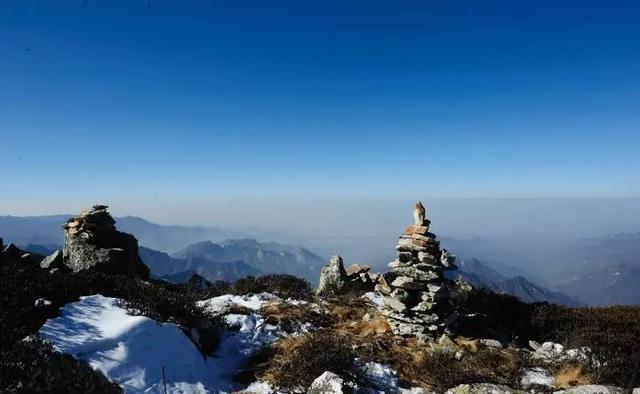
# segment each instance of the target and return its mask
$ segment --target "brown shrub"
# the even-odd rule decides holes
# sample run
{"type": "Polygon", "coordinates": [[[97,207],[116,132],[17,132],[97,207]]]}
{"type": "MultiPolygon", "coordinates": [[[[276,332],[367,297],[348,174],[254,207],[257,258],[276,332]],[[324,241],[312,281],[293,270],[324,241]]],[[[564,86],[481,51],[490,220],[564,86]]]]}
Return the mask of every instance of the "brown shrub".
{"type": "Polygon", "coordinates": [[[273,274],[257,277],[250,276],[240,279],[232,286],[231,293],[238,295],[243,295],[251,293],[257,293],[266,292],[274,294],[282,298],[293,298],[299,300],[307,300],[311,298],[312,294],[312,288],[308,281],[288,274],[273,274]]]}
{"type": "Polygon", "coordinates": [[[501,350],[486,349],[473,353],[467,353],[460,360],[456,359],[455,355],[452,351],[438,350],[425,353],[421,361],[415,365],[415,370],[410,375],[414,381],[430,387],[438,391],[444,391],[448,388],[461,384],[482,382],[514,386],[518,384],[523,369],[528,363],[523,353],[515,350],[501,350]]]}
{"type": "Polygon", "coordinates": [[[594,383],[622,385],[627,388],[635,387],[639,383],[640,359],[640,346],[637,341],[640,336],[640,307],[632,306],[622,306],[582,308],[572,308],[554,305],[538,305],[535,309],[531,319],[531,325],[539,334],[539,339],[558,342],[570,348],[590,347],[590,358],[583,371],[591,376],[594,383]]]}
{"type": "Polygon", "coordinates": [[[364,336],[368,336],[382,334],[391,332],[391,326],[385,318],[380,317],[376,317],[368,320],[361,320],[357,322],[354,326],[355,330],[358,335],[364,336]]]}
{"type": "Polygon", "coordinates": [[[305,389],[319,376],[326,371],[331,371],[347,379],[351,379],[355,376],[353,372],[353,363],[356,356],[351,347],[348,338],[341,337],[332,333],[318,332],[295,337],[289,337],[278,341],[274,345],[254,356],[252,372],[255,376],[265,380],[281,389],[288,390],[305,389]],[[271,358],[267,362],[260,364],[257,360],[263,360],[271,358]]]}
{"type": "Polygon", "coordinates": [[[593,383],[591,379],[588,375],[584,373],[582,366],[576,365],[565,365],[558,368],[554,375],[555,381],[555,386],[562,388],[567,388],[575,386],[584,385],[588,385],[593,383]]]}
{"type": "Polygon", "coordinates": [[[302,304],[294,304],[284,301],[278,301],[266,304],[261,310],[261,314],[264,318],[266,323],[280,326],[286,332],[290,333],[300,331],[301,327],[308,323],[315,327],[326,327],[332,324],[332,317],[315,309],[313,304],[306,303],[302,304]]]}

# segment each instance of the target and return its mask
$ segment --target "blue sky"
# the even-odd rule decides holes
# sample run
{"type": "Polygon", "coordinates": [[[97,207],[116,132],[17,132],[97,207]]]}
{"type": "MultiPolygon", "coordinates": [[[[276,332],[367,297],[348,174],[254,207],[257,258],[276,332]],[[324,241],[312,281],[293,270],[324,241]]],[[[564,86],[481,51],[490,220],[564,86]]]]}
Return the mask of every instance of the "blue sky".
{"type": "Polygon", "coordinates": [[[137,198],[186,200],[214,196],[255,196],[482,197],[640,197],[640,3],[633,1],[275,1],[61,1],[3,0],[0,4],[0,197],[4,212],[29,200],[34,208],[45,201],[80,201],[137,198]]]}

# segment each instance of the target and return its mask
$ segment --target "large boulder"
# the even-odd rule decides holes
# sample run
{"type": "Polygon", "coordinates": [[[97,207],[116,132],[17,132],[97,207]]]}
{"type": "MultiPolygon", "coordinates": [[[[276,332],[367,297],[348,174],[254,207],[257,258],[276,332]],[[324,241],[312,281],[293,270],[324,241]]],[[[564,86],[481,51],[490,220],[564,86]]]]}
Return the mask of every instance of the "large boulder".
{"type": "Polygon", "coordinates": [[[138,242],[133,235],[118,231],[115,227],[115,221],[107,211],[107,206],[97,205],[90,210],[82,212],[78,217],[69,219],[63,227],[65,240],[63,252],[63,264],[73,272],[88,270],[113,274],[121,274],[140,277],[145,279],[149,277],[149,269],[142,261],[138,254],[138,242]]]}
{"type": "Polygon", "coordinates": [[[379,274],[370,273],[370,267],[362,264],[354,264],[345,270],[342,258],[337,255],[332,257],[327,265],[322,268],[317,289],[317,294],[337,294],[352,291],[361,291],[365,292],[374,290],[376,284],[379,279],[379,274]]]}
{"type": "Polygon", "coordinates": [[[319,294],[324,294],[339,293],[343,291],[348,281],[348,276],[344,267],[342,257],[337,255],[336,256],[332,256],[327,266],[323,267],[321,271],[317,292],[319,294]]]}
{"type": "Polygon", "coordinates": [[[40,263],[40,267],[44,269],[48,269],[63,268],[64,265],[63,260],[63,252],[60,250],[55,250],[52,254],[44,258],[40,263]]]}

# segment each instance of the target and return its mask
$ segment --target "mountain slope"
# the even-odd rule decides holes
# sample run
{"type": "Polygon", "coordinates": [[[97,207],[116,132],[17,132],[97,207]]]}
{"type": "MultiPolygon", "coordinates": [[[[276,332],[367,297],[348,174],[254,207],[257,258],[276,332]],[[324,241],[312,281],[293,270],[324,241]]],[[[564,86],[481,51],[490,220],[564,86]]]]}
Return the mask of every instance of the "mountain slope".
{"type": "Polygon", "coordinates": [[[586,303],[590,305],[601,306],[617,304],[640,304],[640,288],[637,283],[640,283],[640,267],[632,265],[620,264],[616,265],[603,267],[586,273],[576,275],[568,280],[557,285],[556,288],[578,298],[586,303]]]}
{"type": "Polygon", "coordinates": [[[193,260],[201,259],[219,263],[241,261],[265,273],[286,273],[303,277],[313,283],[317,281],[320,270],[325,264],[325,260],[304,248],[274,243],[261,243],[252,239],[242,239],[240,240],[228,240],[221,243],[215,243],[208,241],[193,244],[180,251],[173,254],[174,258],[193,260]]]}
{"type": "MultiPolygon", "coordinates": [[[[138,239],[139,244],[156,250],[173,251],[181,249],[190,244],[206,240],[223,240],[229,238],[236,238],[247,237],[247,233],[225,229],[217,226],[181,226],[156,224],[141,218],[132,216],[115,217],[119,230],[132,234],[138,239]]],[[[34,216],[21,217],[11,216],[0,216],[0,234],[6,241],[21,245],[35,244],[44,245],[62,245],[64,241],[62,233],[60,229],[67,219],[76,215],[66,215],[34,216]]]]}
{"type": "Polygon", "coordinates": [[[183,259],[172,257],[166,253],[143,247],[139,247],[139,254],[144,263],[150,268],[151,272],[154,276],[161,277],[171,281],[179,282],[183,282],[193,274],[197,274],[210,281],[220,280],[224,280],[232,282],[244,277],[260,275],[261,271],[241,261],[217,262],[199,258],[183,259]]]}
{"type": "Polygon", "coordinates": [[[521,275],[509,278],[497,270],[487,264],[475,259],[460,261],[458,270],[453,271],[447,274],[448,278],[463,280],[477,287],[485,288],[495,292],[513,295],[528,303],[545,301],[547,302],[566,305],[578,305],[579,302],[563,293],[547,289],[531,282],[521,275]]]}

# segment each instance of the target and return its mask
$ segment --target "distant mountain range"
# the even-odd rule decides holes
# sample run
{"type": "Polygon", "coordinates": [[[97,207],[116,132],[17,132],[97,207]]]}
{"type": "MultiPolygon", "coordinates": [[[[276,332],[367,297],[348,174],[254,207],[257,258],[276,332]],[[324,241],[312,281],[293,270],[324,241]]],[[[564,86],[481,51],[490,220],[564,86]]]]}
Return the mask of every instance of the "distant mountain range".
{"type": "Polygon", "coordinates": [[[241,261],[263,273],[286,273],[302,277],[314,283],[318,280],[320,270],[327,263],[324,259],[305,249],[297,246],[280,244],[272,242],[262,243],[252,239],[241,239],[239,240],[229,240],[219,243],[214,243],[210,241],[195,243],[173,254],[174,258],[186,260],[197,266],[205,262],[229,263],[241,261]]]}
{"type": "MultiPolygon", "coordinates": [[[[232,238],[244,238],[251,235],[244,232],[230,230],[217,226],[189,226],[159,225],[138,217],[129,216],[115,218],[119,230],[132,234],[138,239],[139,244],[153,249],[169,252],[175,251],[193,243],[208,240],[219,241],[232,238]]],[[[68,218],[76,215],[68,215],[34,216],[24,217],[0,216],[0,235],[8,242],[23,245],[33,244],[38,245],[63,245],[63,235],[61,228],[68,218]]]]}
{"type": "MultiPolygon", "coordinates": [[[[477,238],[460,240],[446,237],[440,238],[443,246],[454,252],[465,265],[454,274],[470,282],[497,291],[516,295],[526,301],[547,301],[573,305],[577,303],[592,305],[623,304],[640,304],[640,291],[636,291],[636,283],[640,283],[640,233],[627,233],[605,237],[576,240],[555,240],[540,246],[533,240],[526,242],[500,242],[477,238]],[[533,273],[514,266],[536,268],[533,273]]],[[[302,247],[271,242],[261,242],[247,238],[256,236],[215,226],[208,227],[159,225],[138,217],[127,216],[116,218],[118,228],[135,236],[139,241],[143,258],[155,275],[182,278],[185,272],[198,273],[210,280],[221,278],[233,281],[242,276],[272,273],[288,273],[306,278],[313,283],[317,281],[320,270],[327,260],[302,247]]],[[[6,243],[13,242],[23,249],[46,256],[64,243],[60,226],[72,215],[53,215],[24,217],[0,216],[0,235],[6,243]]],[[[373,260],[374,269],[383,270],[392,257],[393,249],[389,248],[389,254],[373,260]]],[[[369,249],[376,255],[387,249],[373,244],[369,249]]],[[[366,239],[359,239],[358,249],[366,248],[366,239]]],[[[331,253],[340,252],[340,248],[334,246],[325,250],[331,253]]]]}
{"type": "Polygon", "coordinates": [[[222,262],[218,262],[200,258],[186,259],[174,258],[166,253],[143,247],[139,247],[139,253],[144,263],[150,268],[152,275],[174,282],[183,282],[189,279],[193,274],[197,274],[210,281],[220,280],[224,280],[232,282],[243,277],[260,275],[262,272],[241,261],[222,262]]]}
{"type": "Polygon", "coordinates": [[[623,264],[615,264],[617,265],[606,266],[589,272],[578,274],[569,278],[564,282],[557,284],[555,287],[575,296],[582,301],[590,305],[602,306],[616,304],[640,304],[640,267],[623,264]]]}
{"type": "Polygon", "coordinates": [[[468,259],[459,262],[459,269],[446,274],[449,278],[463,280],[472,284],[477,287],[485,288],[498,293],[509,294],[516,296],[526,302],[547,302],[573,306],[580,305],[580,302],[569,296],[560,292],[550,290],[537,285],[531,282],[521,275],[517,275],[512,277],[507,277],[496,269],[476,259],[468,259]]]}

